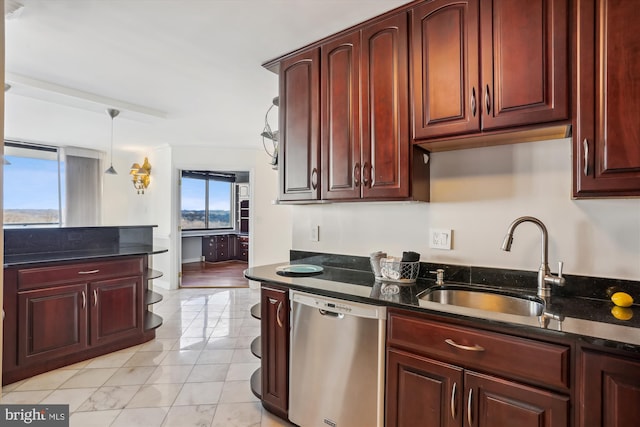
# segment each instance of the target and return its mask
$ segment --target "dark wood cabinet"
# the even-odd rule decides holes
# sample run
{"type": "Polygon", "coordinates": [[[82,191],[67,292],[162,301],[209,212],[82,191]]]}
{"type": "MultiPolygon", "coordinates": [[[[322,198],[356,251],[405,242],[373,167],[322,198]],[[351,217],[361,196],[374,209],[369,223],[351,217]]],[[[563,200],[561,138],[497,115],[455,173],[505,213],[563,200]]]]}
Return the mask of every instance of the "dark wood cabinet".
{"type": "Polygon", "coordinates": [[[90,344],[95,345],[117,341],[128,336],[135,336],[141,332],[142,318],[141,287],[141,276],[133,276],[96,282],[89,285],[89,294],[91,298],[90,323],[91,327],[90,334],[90,344]]]}
{"type": "Polygon", "coordinates": [[[414,112],[413,117],[414,139],[425,139],[565,120],[569,119],[569,48],[569,17],[567,0],[534,0],[523,3],[506,0],[437,0],[419,5],[412,10],[412,45],[413,65],[412,72],[414,112]]]}
{"type": "Polygon", "coordinates": [[[265,408],[286,420],[288,416],[288,387],[289,377],[288,373],[289,353],[289,301],[287,289],[275,287],[270,284],[268,286],[263,284],[261,290],[261,363],[262,385],[261,399],[265,408]]]}
{"type": "Polygon", "coordinates": [[[321,139],[321,183],[322,199],[356,199],[361,197],[361,171],[363,167],[361,156],[360,121],[360,31],[355,31],[321,45],[321,124],[322,128],[321,139]]]}
{"type": "Polygon", "coordinates": [[[575,7],[576,51],[573,61],[576,65],[574,93],[573,191],[574,197],[640,196],[640,131],[636,123],[640,113],[640,85],[638,79],[640,72],[640,34],[638,30],[638,6],[636,2],[607,0],[575,0],[575,7]]]}
{"type": "MultiPolygon", "coordinates": [[[[322,194],[322,200],[390,199],[405,199],[411,197],[410,162],[408,79],[408,14],[404,11],[385,19],[369,24],[322,44],[321,53],[322,194]]],[[[429,197],[420,194],[416,199],[425,200],[429,197]]],[[[415,167],[425,167],[423,163],[415,167]]]]}
{"type": "Polygon", "coordinates": [[[242,200],[239,204],[239,229],[241,233],[249,233],[249,221],[250,217],[249,200],[242,200]]]}
{"type": "Polygon", "coordinates": [[[402,199],[412,197],[416,200],[428,201],[429,194],[413,184],[428,177],[428,169],[424,162],[413,163],[410,157],[409,104],[409,89],[408,16],[406,10],[382,20],[365,26],[362,30],[361,69],[361,118],[362,150],[361,185],[363,198],[380,199],[402,199]]]}
{"type": "Polygon", "coordinates": [[[211,236],[206,236],[202,238],[202,253],[205,258],[205,261],[210,262],[215,262],[226,261],[235,258],[235,235],[213,235],[211,236]]]}
{"type": "Polygon", "coordinates": [[[511,0],[480,0],[481,86],[478,93],[481,97],[483,130],[535,124],[569,119],[569,0],[529,0],[525,2],[515,2],[511,0]]]}
{"type": "Polygon", "coordinates": [[[87,346],[87,288],[84,283],[75,285],[63,286],[19,292],[17,296],[18,304],[17,310],[19,314],[18,323],[18,347],[17,364],[24,365],[45,361],[52,358],[63,356],[84,350],[87,346]]]}
{"type": "Polygon", "coordinates": [[[459,1],[443,0],[422,3],[411,11],[412,21],[412,63],[411,76],[413,87],[413,139],[421,139],[480,131],[481,100],[479,65],[479,11],[478,0],[459,1]]]}
{"type": "Polygon", "coordinates": [[[243,261],[248,262],[249,246],[249,236],[238,236],[236,243],[236,259],[243,261]]]}
{"type": "Polygon", "coordinates": [[[320,198],[320,85],[319,76],[320,72],[319,49],[315,48],[301,52],[282,60],[280,65],[279,80],[280,91],[279,102],[280,117],[279,167],[279,197],[281,201],[304,200],[316,200],[320,198]]]}
{"type": "Polygon", "coordinates": [[[578,424],[581,427],[599,426],[604,427],[628,427],[637,426],[640,418],[640,358],[633,359],[616,355],[590,351],[584,351],[581,355],[581,365],[579,393],[578,424]]]}
{"type": "Polygon", "coordinates": [[[451,427],[462,426],[463,369],[459,367],[429,359],[421,356],[393,349],[389,349],[387,353],[387,374],[386,427],[408,427],[417,425],[451,427]]]}
{"type": "Polygon", "coordinates": [[[513,425],[537,427],[541,426],[568,427],[570,420],[569,346],[453,325],[398,310],[390,310],[387,323],[388,337],[386,384],[386,423],[387,427],[425,425],[452,426],[500,426],[513,425]]]}
{"type": "Polygon", "coordinates": [[[147,269],[147,256],[129,256],[104,261],[45,263],[32,266],[8,268],[4,270],[4,308],[6,317],[3,326],[3,385],[53,369],[153,339],[155,335],[154,329],[162,324],[162,318],[148,311],[148,306],[161,300],[162,296],[148,289],[147,281],[160,277],[161,273],[147,269]]]}

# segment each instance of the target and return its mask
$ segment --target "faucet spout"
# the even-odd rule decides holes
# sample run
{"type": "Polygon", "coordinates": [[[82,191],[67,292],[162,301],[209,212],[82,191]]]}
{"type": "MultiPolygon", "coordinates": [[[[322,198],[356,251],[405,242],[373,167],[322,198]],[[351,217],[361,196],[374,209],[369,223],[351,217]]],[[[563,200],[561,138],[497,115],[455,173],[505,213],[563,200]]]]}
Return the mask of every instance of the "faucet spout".
{"type": "Polygon", "coordinates": [[[509,226],[507,232],[501,247],[502,251],[510,251],[513,241],[513,235],[516,228],[523,222],[530,222],[537,225],[541,233],[541,260],[538,275],[538,295],[543,297],[550,296],[551,292],[550,284],[555,284],[561,286],[566,282],[562,276],[562,264],[560,264],[559,276],[555,276],[550,273],[548,262],[548,232],[546,227],[542,221],[534,217],[528,216],[524,216],[516,219],[509,226]]]}

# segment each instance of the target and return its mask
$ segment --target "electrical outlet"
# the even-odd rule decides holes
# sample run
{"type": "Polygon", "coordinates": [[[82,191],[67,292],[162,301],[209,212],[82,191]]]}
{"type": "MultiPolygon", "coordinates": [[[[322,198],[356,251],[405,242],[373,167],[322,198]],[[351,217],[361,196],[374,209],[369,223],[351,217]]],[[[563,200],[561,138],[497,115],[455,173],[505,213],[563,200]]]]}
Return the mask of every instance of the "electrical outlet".
{"type": "Polygon", "coordinates": [[[452,244],[452,229],[430,229],[429,234],[429,247],[435,249],[451,250],[452,244]]]}
{"type": "Polygon", "coordinates": [[[320,241],[319,240],[319,225],[313,225],[312,227],[311,225],[310,236],[310,240],[316,242],[320,241]]]}

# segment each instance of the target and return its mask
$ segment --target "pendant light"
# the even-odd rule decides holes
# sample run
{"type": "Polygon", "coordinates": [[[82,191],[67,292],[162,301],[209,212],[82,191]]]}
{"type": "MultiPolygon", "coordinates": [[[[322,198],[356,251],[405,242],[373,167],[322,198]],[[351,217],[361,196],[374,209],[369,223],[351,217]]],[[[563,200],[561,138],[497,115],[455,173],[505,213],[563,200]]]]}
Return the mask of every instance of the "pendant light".
{"type": "Polygon", "coordinates": [[[117,173],[113,166],[112,162],[113,158],[113,119],[119,115],[120,111],[116,109],[112,109],[110,108],[106,110],[107,114],[111,117],[111,147],[110,158],[111,156],[110,166],[105,172],[105,174],[116,175],[117,175],[117,173]]]}

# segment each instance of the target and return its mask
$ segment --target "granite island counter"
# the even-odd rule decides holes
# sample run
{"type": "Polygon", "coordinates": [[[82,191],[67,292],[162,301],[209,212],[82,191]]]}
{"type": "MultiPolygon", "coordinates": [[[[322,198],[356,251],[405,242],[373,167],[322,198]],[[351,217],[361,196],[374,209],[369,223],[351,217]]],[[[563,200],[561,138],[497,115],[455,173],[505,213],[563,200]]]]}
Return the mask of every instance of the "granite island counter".
{"type": "Polygon", "coordinates": [[[143,226],[5,229],[4,286],[3,370],[2,383],[6,384],[60,367],[151,340],[155,337],[155,329],[162,324],[162,318],[154,314],[149,307],[162,300],[162,296],[152,290],[151,281],[163,274],[150,268],[149,256],[168,251],[153,247],[153,226],[143,226]]]}

